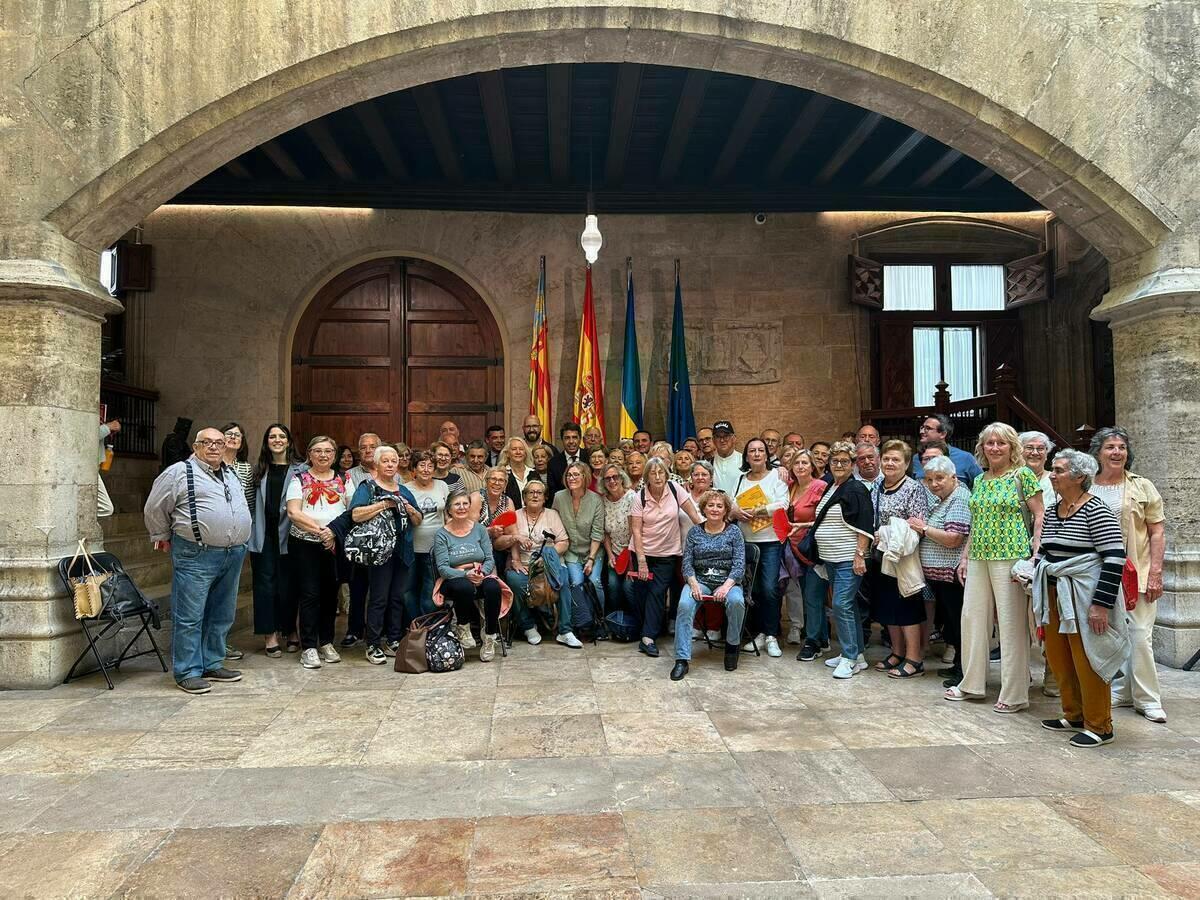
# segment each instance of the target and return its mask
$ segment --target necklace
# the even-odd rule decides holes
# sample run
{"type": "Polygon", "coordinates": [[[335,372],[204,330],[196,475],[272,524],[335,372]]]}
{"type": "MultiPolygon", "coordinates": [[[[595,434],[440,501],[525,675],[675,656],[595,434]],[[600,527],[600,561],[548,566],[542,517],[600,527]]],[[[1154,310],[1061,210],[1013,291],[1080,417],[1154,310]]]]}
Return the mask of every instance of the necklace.
{"type": "Polygon", "coordinates": [[[1078,507],[1082,505],[1085,496],[1087,496],[1086,492],[1080,494],[1078,498],[1072,502],[1068,504],[1065,514],[1061,517],[1069,517],[1078,507]]]}

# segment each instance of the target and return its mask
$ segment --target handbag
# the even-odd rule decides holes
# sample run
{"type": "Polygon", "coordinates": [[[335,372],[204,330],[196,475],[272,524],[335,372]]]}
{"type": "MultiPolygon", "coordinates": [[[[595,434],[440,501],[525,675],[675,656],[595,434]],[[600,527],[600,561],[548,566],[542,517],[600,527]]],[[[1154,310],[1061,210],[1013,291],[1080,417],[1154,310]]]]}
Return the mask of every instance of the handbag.
{"type": "Polygon", "coordinates": [[[460,670],[465,662],[465,653],[452,625],[452,615],[449,610],[430,614],[436,618],[427,626],[424,646],[427,670],[431,672],[445,672],[460,670]]]}
{"type": "MultiPolygon", "coordinates": [[[[343,542],[344,554],[350,562],[367,566],[379,566],[388,562],[395,551],[398,539],[397,523],[398,517],[393,510],[386,510],[365,521],[358,523],[348,531],[343,542]]],[[[390,497],[372,482],[372,502],[378,502],[382,495],[390,497]]],[[[406,516],[403,521],[407,524],[406,516]]]]}
{"type": "Polygon", "coordinates": [[[70,579],[76,619],[99,617],[103,610],[106,598],[105,593],[102,588],[109,579],[109,574],[102,570],[98,570],[86,547],[86,539],[79,539],[77,550],[68,568],[68,572],[73,571],[75,563],[81,556],[87,571],[70,579]]]}
{"type": "Polygon", "coordinates": [[[811,525],[800,540],[794,545],[788,542],[793,549],[797,558],[802,565],[811,566],[819,565],[820,561],[816,539],[816,533],[828,512],[838,500],[835,495],[831,493],[829,502],[818,512],[811,525]]]}

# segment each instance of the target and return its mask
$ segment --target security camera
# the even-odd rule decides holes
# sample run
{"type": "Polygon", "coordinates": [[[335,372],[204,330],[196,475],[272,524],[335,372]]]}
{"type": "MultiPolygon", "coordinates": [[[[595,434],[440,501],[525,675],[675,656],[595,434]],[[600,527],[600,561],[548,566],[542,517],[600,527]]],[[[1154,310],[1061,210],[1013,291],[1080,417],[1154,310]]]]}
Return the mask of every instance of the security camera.
{"type": "Polygon", "coordinates": [[[754,215],[754,220],[755,224],[760,226],[765,224],[767,220],[766,214],[761,212],[754,215]]]}

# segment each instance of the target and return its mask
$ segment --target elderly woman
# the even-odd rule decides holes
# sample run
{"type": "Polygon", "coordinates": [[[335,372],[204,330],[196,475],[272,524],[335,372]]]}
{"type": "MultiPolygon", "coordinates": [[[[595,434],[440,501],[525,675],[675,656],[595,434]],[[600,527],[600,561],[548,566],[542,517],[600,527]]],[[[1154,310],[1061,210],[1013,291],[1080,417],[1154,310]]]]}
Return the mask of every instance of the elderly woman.
{"type": "Polygon", "coordinates": [[[815,553],[805,577],[805,614],[806,640],[797,658],[803,662],[815,659],[821,643],[827,588],[832,587],[833,610],[840,647],[839,655],[826,660],[826,665],[834,668],[833,678],[847,679],[868,668],[862,649],[862,626],[857,598],[858,585],[866,571],[866,555],[872,535],[873,513],[871,498],[865,486],[853,476],[854,445],[841,440],[831,446],[829,462],[834,481],[818,501],[813,522],[815,553]]]}
{"type": "MultiPolygon", "coordinates": [[[[871,617],[889,630],[891,652],[888,657],[875,665],[874,669],[897,678],[919,677],[924,674],[922,632],[926,619],[923,579],[902,585],[898,577],[881,570],[874,574],[871,595],[871,617]]],[[[894,517],[906,522],[910,519],[924,520],[928,512],[928,493],[922,483],[907,475],[912,453],[909,445],[901,440],[889,440],[883,444],[881,458],[883,480],[876,497],[876,528],[877,540],[894,517]]],[[[919,563],[919,554],[913,564],[919,563]]]]}
{"type": "Polygon", "coordinates": [[[604,508],[600,496],[587,488],[591,472],[585,464],[577,462],[568,464],[563,474],[565,488],[554,496],[553,506],[563,523],[570,541],[564,558],[568,574],[572,607],[568,625],[592,621],[591,609],[583,588],[584,580],[589,581],[594,588],[602,610],[604,605],[603,572],[603,560],[599,559],[604,535],[604,508]]]}
{"type": "Polygon", "coordinates": [[[461,480],[459,475],[451,470],[456,462],[456,454],[447,443],[439,440],[431,443],[429,450],[433,458],[435,470],[434,478],[447,484],[451,488],[461,480]]]}
{"type": "Polygon", "coordinates": [[[497,571],[503,571],[508,561],[508,544],[502,545],[498,543],[505,531],[502,527],[492,524],[499,516],[514,509],[514,505],[505,492],[508,484],[508,471],[499,466],[485,470],[483,489],[471,494],[472,509],[477,518],[486,528],[495,548],[497,571]]]}
{"type": "Polygon", "coordinates": [[[480,624],[481,638],[479,659],[484,662],[493,660],[499,638],[499,623],[502,595],[501,583],[496,575],[492,544],[485,527],[471,515],[471,497],[464,488],[451,489],[447,503],[448,519],[435,535],[432,553],[440,581],[434,591],[454,608],[459,639],[465,650],[475,646],[470,623],[478,618],[477,601],[483,604],[483,620],[480,624]]]}
{"type": "Polygon", "coordinates": [[[724,664],[726,672],[737,669],[740,639],[745,612],[745,603],[741,585],[745,566],[745,546],[741,530],[727,521],[732,510],[729,498],[719,491],[709,490],[701,499],[704,521],[690,529],[683,546],[682,569],[685,584],[680,595],[676,617],[675,663],[670,674],[671,681],[680,681],[687,674],[692,652],[692,630],[698,604],[701,599],[711,597],[725,606],[726,628],[724,664]]]}
{"type": "Polygon", "coordinates": [[[608,462],[607,450],[601,446],[585,451],[587,461],[590,471],[588,489],[598,494],[602,493],[603,488],[602,481],[603,472],[608,462]]]}
{"type": "Polygon", "coordinates": [[[625,451],[619,447],[615,447],[609,452],[608,463],[619,466],[624,470],[625,468],[625,451]]]}
{"type": "Polygon", "coordinates": [[[406,484],[413,479],[412,462],[412,451],[405,443],[399,442],[394,445],[399,459],[396,478],[402,484],[406,484]]]}
{"type": "Polygon", "coordinates": [[[509,475],[506,487],[506,493],[515,506],[519,508],[522,504],[522,493],[526,484],[531,478],[545,481],[544,477],[538,474],[532,467],[529,446],[523,438],[514,436],[508,439],[501,457],[500,466],[505,467],[509,475]]]}
{"type": "Polygon", "coordinates": [[[629,610],[634,609],[634,597],[633,584],[627,572],[623,574],[616,571],[616,560],[630,545],[631,538],[630,523],[630,512],[636,495],[630,488],[629,478],[622,467],[609,463],[602,474],[602,497],[604,513],[604,532],[603,545],[605,560],[604,576],[607,601],[615,608],[621,600],[629,610]]]}
{"type": "Polygon", "coordinates": [[[668,466],[669,472],[673,464],[674,450],[671,444],[664,440],[654,442],[651,446],[649,453],[650,457],[656,457],[663,460],[668,466]]]}
{"type": "Polygon", "coordinates": [[[815,473],[815,477],[822,479],[828,484],[832,484],[834,480],[829,464],[831,452],[831,445],[824,441],[816,441],[810,445],[809,450],[813,460],[815,473]]]}
{"type": "Polygon", "coordinates": [[[924,464],[924,483],[933,501],[925,516],[910,516],[908,522],[921,536],[919,551],[923,574],[934,599],[938,620],[943,623],[943,637],[948,647],[953,648],[953,666],[938,673],[945,678],[944,687],[956,686],[962,679],[960,641],[960,625],[963,601],[963,588],[956,578],[963,546],[970,532],[971,516],[969,505],[970,492],[958,480],[954,463],[947,455],[931,456],[924,464]]]}
{"type": "Polygon", "coordinates": [[[432,595],[435,578],[435,565],[432,554],[434,540],[443,523],[449,489],[445,483],[434,478],[434,463],[428,451],[419,450],[412,453],[413,478],[405,485],[416,500],[416,504],[422,515],[422,520],[415,529],[413,539],[414,556],[406,599],[406,615],[409,620],[432,610],[432,595]]]}
{"type": "Polygon", "coordinates": [[[274,423],[266,429],[254,474],[256,497],[252,510],[253,526],[248,548],[251,560],[253,581],[254,632],[264,636],[264,654],[271,659],[282,656],[280,641],[286,634],[288,652],[296,652],[301,648],[296,630],[297,610],[295,594],[292,588],[287,556],[289,519],[287,515],[285,495],[289,483],[301,470],[300,457],[289,429],[282,423],[274,423]]]}
{"type": "MultiPolygon", "coordinates": [[[[800,559],[799,546],[814,521],[816,506],[829,486],[816,475],[811,453],[807,450],[788,447],[781,453],[781,460],[787,458],[790,463],[789,495],[788,518],[792,524],[787,545],[784,549],[780,571],[781,589],[786,597],[790,626],[787,640],[790,645],[802,644],[804,631],[804,582],[809,566],[800,559]]],[[[828,647],[827,620],[822,609],[818,642],[828,647]]],[[[819,646],[813,649],[813,655],[820,650],[819,646]]]]}
{"type": "Polygon", "coordinates": [[[1063,718],[1043,720],[1044,729],[1076,732],[1070,742],[1074,747],[1091,748],[1113,742],[1110,684],[1116,672],[1123,664],[1130,645],[1126,609],[1119,601],[1125,548],[1116,512],[1088,490],[1099,465],[1090,455],[1064,448],[1054,459],[1051,477],[1058,501],[1047,510],[1034,579],[1034,619],[1043,630],[1047,657],[1061,688],[1063,718]]]}
{"type": "Polygon", "coordinates": [[[529,583],[529,567],[534,551],[539,549],[552,585],[557,586],[559,595],[556,641],[574,649],[583,647],[572,631],[571,593],[568,588],[568,575],[561,558],[568,548],[570,538],[558,513],[545,507],[547,487],[542,483],[532,479],[525,486],[523,508],[516,513],[517,520],[496,543],[496,547],[509,548],[509,556],[505,579],[513,592],[517,610],[518,623],[530,645],[538,645],[541,641],[536,619],[528,605],[529,583]]]}
{"type": "Polygon", "coordinates": [[[351,517],[355,523],[362,523],[381,515],[394,516],[397,535],[395,549],[387,561],[368,567],[369,590],[365,616],[366,658],[369,663],[380,665],[389,657],[394,657],[404,626],[404,606],[410,573],[414,558],[412,532],[408,526],[419,526],[422,518],[415,496],[397,481],[396,473],[400,459],[394,447],[385,444],[379,446],[374,453],[374,476],[360,483],[350,501],[351,517]]]}
{"type": "Polygon", "coordinates": [[[1001,691],[993,711],[1013,714],[1028,706],[1029,672],[1029,601],[1023,588],[1013,578],[1013,565],[1036,554],[1040,542],[1043,514],[1040,484],[1032,471],[1025,465],[1017,432],[1008,424],[992,423],[981,430],[974,455],[984,471],[974,482],[969,503],[972,525],[958,570],[959,579],[965,586],[960,642],[962,681],[945,692],[946,700],[981,699],[985,694],[993,618],[998,624],[1001,648],[1001,691]]]}
{"type": "Polygon", "coordinates": [[[779,576],[782,552],[782,544],[773,527],[772,517],[775,512],[786,509],[789,504],[788,487],[775,467],[770,465],[767,444],[760,438],[752,438],[746,442],[743,452],[742,472],[733,493],[734,499],[732,517],[740,525],[745,541],[756,545],[759,550],[759,559],[752,588],[754,607],[752,614],[752,630],[756,636],[746,649],[765,649],[769,657],[777,658],[783,655],[778,643],[781,619],[781,609],[779,576]]]}
{"type": "Polygon", "coordinates": [[[1022,454],[1026,465],[1039,480],[1042,490],[1043,506],[1048,510],[1056,501],[1047,465],[1055,450],[1055,444],[1041,431],[1026,431],[1017,436],[1022,448],[1022,454]]]}
{"type": "Polygon", "coordinates": [[[1117,513],[1128,555],[1137,571],[1138,588],[1137,603],[1130,612],[1131,651],[1120,676],[1112,682],[1113,707],[1132,706],[1148,720],[1157,723],[1166,723],[1152,647],[1152,637],[1158,598],[1163,594],[1163,568],[1165,548],[1164,512],[1161,495],[1149,480],[1130,471],[1135,457],[1130,439],[1124,428],[1103,428],[1093,436],[1090,452],[1098,460],[1099,468],[1090,490],[1117,513]]]}
{"type": "Polygon", "coordinates": [[[695,459],[695,455],[686,450],[679,450],[674,454],[673,461],[673,474],[679,478],[681,483],[687,484],[690,478],[691,469],[695,459]]]}
{"type": "Polygon", "coordinates": [[[688,486],[690,494],[699,509],[700,498],[706,493],[713,488],[714,470],[711,462],[704,460],[696,460],[689,469],[688,478],[688,486]]]}
{"type": "Polygon", "coordinates": [[[631,483],[631,489],[638,491],[643,487],[642,482],[648,458],[638,450],[626,450],[625,455],[625,467],[631,483]]]}
{"type": "Polygon", "coordinates": [[[337,445],[331,438],[321,435],[313,438],[308,445],[308,469],[290,480],[285,493],[287,514],[291,524],[288,542],[288,552],[293,567],[294,585],[298,598],[300,639],[302,645],[301,666],[318,670],[324,663],[340,663],[340,657],[333,645],[334,629],[337,607],[336,539],[328,524],[348,509],[348,483],[333,470],[337,445]]]}
{"type": "Polygon", "coordinates": [[[538,445],[531,450],[531,458],[534,470],[537,474],[539,479],[545,484],[549,485],[550,475],[550,463],[553,456],[553,452],[550,447],[543,445],[538,445]]]}
{"type": "Polygon", "coordinates": [[[659,457],[652,457],[646,464],[646,484],[636,495],[630,511],[633,554],[637,559],[635,596],[642,622],[642,636],[638,650],[651,657],[659,656],[656,639],[661,629],[667,594],[682,552],[678,516],[682,508],[696,525],[702,520],[693,499],[683,488],[669,482],[668,465],[659,457]]]}

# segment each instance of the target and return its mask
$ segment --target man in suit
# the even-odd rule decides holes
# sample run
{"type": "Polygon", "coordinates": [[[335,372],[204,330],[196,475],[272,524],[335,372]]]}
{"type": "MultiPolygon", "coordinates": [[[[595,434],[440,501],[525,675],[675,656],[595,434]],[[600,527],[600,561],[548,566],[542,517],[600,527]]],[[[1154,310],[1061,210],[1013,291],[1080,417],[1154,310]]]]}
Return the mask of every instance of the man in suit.
{"type": "Polygon", "coordinates": [[[565,422],[560,429],[560,439],[562,446],[562,450],[551,458],[549,465],[548,480],[548,498],[551,502],[555,493],[564,487],[563,475],[568,464],[582,461],[583,457],[581,449],[582,433],[580,426],[573,422],[565,422]]]}
{"type": "Polygon", "coordinates": [[[493,424],[486,429],[485,442],[487,449],[487,458],[486,463],[489,467],[499,465],[501,455],[505,447],[506,435],[505,429],[503,425],[493,424]]]}

